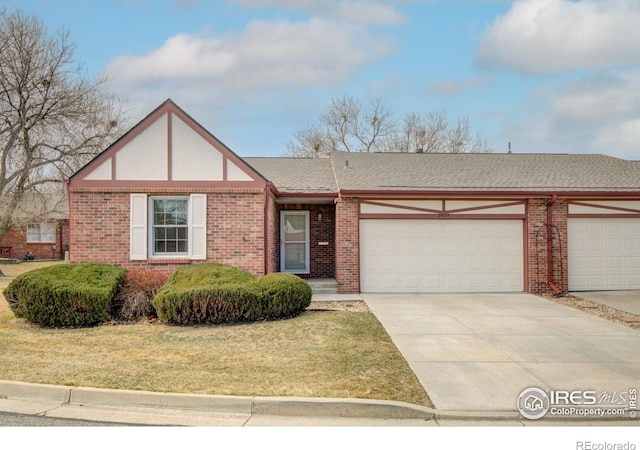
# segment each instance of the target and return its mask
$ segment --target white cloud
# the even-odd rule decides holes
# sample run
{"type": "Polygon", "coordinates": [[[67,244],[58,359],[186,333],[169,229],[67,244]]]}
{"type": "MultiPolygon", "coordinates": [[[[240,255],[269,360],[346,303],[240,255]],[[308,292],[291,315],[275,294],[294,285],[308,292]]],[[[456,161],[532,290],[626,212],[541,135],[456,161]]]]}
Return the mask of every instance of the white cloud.
{"type": "Polygon", "coordinates": [[[640,71],[628,71],[617,73],[605,73],[592,76],[588,76],[581,80],[564,83],[552,100],[552,109],[555,115],[565,122],[587,123],[591,122],[618,121],[634,115],[640,115],[640,71]]]}
{"type": "Polygon", "coordinates": [[[640,160],[640,117],[623,121],[621,123],[603,128],[596,137],[594,146],[606,153],[610,153],[614,150],[620,157],[631,159],[640,160]]]}
{"type": "Polygon", "coordinates": [[[477,57],[480,64],[484,66],[497,67],[528,74],[554,73],[579,69],[599,68],[613,65],[620,66],[631,66],[640,64],[640,34],[638,30],[640,22],[640,1],[636,0],[516,0],[506,14],[498,18],[485,34],[480,43],[477,57]]]}
{"type": "Polygon", "coordinates": [[[521,117],[514,118],[506,127],[500,139],[513,141],[517,151],[542,152],[602,153],[632,159],[640,159],[640,70],[620,70],[593,75],[588,75],[579,80],[567,81],[536,90],[530,96],[528,104],[521,117]]]}
{"type": "Polygon", "coordinates": [[[314,86],[329,86],[343,80],[359,70],[364,65],[391,54],[396,48],[388,38],[375,36],[361,27],[318,19],[313,19],[307,22],[296,23],[284,21],[275,22],[253,21],[238,35],[214,36],[179,34],[165,41],[161,47],[144,55],[126,55],[114,59],[106,70],[108,77],[120,85],[142,86],[157,82],[203,84],[210,90],[267,88],[278,88],[314,86]]]}
{"type": "Polygon", "coordinates": [[[397,25],[406,21],[406,16],[394,7],[396,2],[373,0],[350,1],[346,0],[234,0],[237,3],[256,8],[277,7],[293,10],[304,11],[315,16],[354,23],[378,25],[397,25]]]}

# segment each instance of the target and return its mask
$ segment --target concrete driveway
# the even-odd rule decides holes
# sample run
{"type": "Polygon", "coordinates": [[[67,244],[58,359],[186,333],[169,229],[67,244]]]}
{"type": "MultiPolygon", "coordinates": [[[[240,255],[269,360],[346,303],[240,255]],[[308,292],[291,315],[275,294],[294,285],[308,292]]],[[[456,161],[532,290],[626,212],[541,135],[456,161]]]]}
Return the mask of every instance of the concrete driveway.
{"type": "Polygon", "coordinates": [[[526,293],[504,294],[362,294],[363,299],[385,328],[418,377],[438,410],[474,412],[481,411],[517,411],[517,398],[525,388],[536,387],[546,390],[594,390],[600,393],[628,392],[630,388],[640,388],[640,332],[526,293]]]}

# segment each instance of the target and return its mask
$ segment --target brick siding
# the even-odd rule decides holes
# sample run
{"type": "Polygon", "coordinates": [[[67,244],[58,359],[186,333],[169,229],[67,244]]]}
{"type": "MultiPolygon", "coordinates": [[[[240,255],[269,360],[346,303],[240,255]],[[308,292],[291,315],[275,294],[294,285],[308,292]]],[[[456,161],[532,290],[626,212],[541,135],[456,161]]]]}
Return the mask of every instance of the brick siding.
{"type": "MultiPolygon", "coordinates": [[[[527,244],[528,258],[527,263],[528,291],[535,294],[543,294],[552,293],[548,280],[548,241],[547,204],[552,200],[548,198],[537,198],[528,200],[527,211],[527,244]]],[[[568,266],[567,243],[567,199],[557,199],[552,208],[551,236],[552,240],[552,281],[563,292],[568,292],[568,266]]]]}
{"type": "Polygon", "coordinates": [[[346,198],[344,197],[339,199],[336,205],[335,231],[336,241],[335,249],[336,261],[335,275],[338,286],[339,293],[358,293],[360,289],[359,256],[359,206],[357,198],[346,198]]]}
{"type": "MultiPolygon", "coordinates": [[[[130,261],[129,248],[130,232],[129,228],[130,200],[130,192],[80,192],[70,191],[70,233],[71,237],[70,260],[74,262],[102,262],[129,267],[147,266],[163,272],[170,272],[181,265],[202,262],[179,259],[135,261],[130,261]]],[[[248,271],[257,276],[264,274],[265,259],[264,246],[264,191],[248,192],[215,192],[204,190],[198,190],[207,194],[207,261],[233,265],[248,271]]],[[[164,190],[160,192],[145,192],[150,195],[185,195],[189,192],[169,192],[164,190]]]]}

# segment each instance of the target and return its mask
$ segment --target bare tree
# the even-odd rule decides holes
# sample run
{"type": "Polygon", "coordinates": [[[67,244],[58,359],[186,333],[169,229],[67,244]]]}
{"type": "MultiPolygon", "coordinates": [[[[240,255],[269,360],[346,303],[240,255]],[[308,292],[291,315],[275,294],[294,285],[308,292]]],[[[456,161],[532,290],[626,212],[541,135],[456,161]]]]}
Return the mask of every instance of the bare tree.
{"type": "Polygon", "coordinates": [[[120,135],[123,129],[122,115],[114,97],[100,91],[104,79],[87,79],[81,66],[74,62],[74,46],[69,41],[69,34],[65,29],[51,35],[37,18],[28,16],[19,11],[10,14],[0,9],[0,239],[11,226],[19,225],[17,212],[34,195],[46,195],[52,191],[59,191],[58,185],[120,135]]]}
{"type": "Polygon", "coordinates": [[[491,150],[486,141],[473,133],[468,118],[459,119],[454,125],[450,123],[444,110],[437,111],[422,115],[415,113],[407,114],[398,125],[389,108],[379,99],[372,101],[366,108],[357,100],[350,96],[345,96],[333,100],[326,111],[321,115],[318,123],[306,126],[294,134],[294,139],[287,143],[287,153],[292,156],[317,158],[326,156],[335,151],[360,152],[412,152],[437,153],[490,152],[491,150]]]}
{"type": "Polygon", "coordinates": [[[288,155],[302,157],[326,157],[333,151],[362,152],[384,151],[388,140],[392,137],[395,131],[395,126],[392,115],[388,107],[381,101],[377,99],[371,102],[366,109],[358,100],[346,95],[337,99],[333,99],[328,109],[320,116],[319,123],[306,126],[294,134],[294,140],[287,143],[288,155]]]}

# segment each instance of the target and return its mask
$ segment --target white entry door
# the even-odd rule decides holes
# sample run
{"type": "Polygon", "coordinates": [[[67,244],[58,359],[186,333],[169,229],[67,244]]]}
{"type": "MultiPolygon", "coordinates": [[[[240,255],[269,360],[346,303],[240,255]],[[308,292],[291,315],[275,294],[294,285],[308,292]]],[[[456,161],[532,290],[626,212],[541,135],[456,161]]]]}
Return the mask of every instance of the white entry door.
{"type": "Polygon", "coordinates": [[[281,272],[286,272],[299,274],[310,273],[310,249],[309,244],[310,240],[309,225],[309,211],[281,211],[280,233],[281,245],[281,251],[280,260],[281,272]]]}

